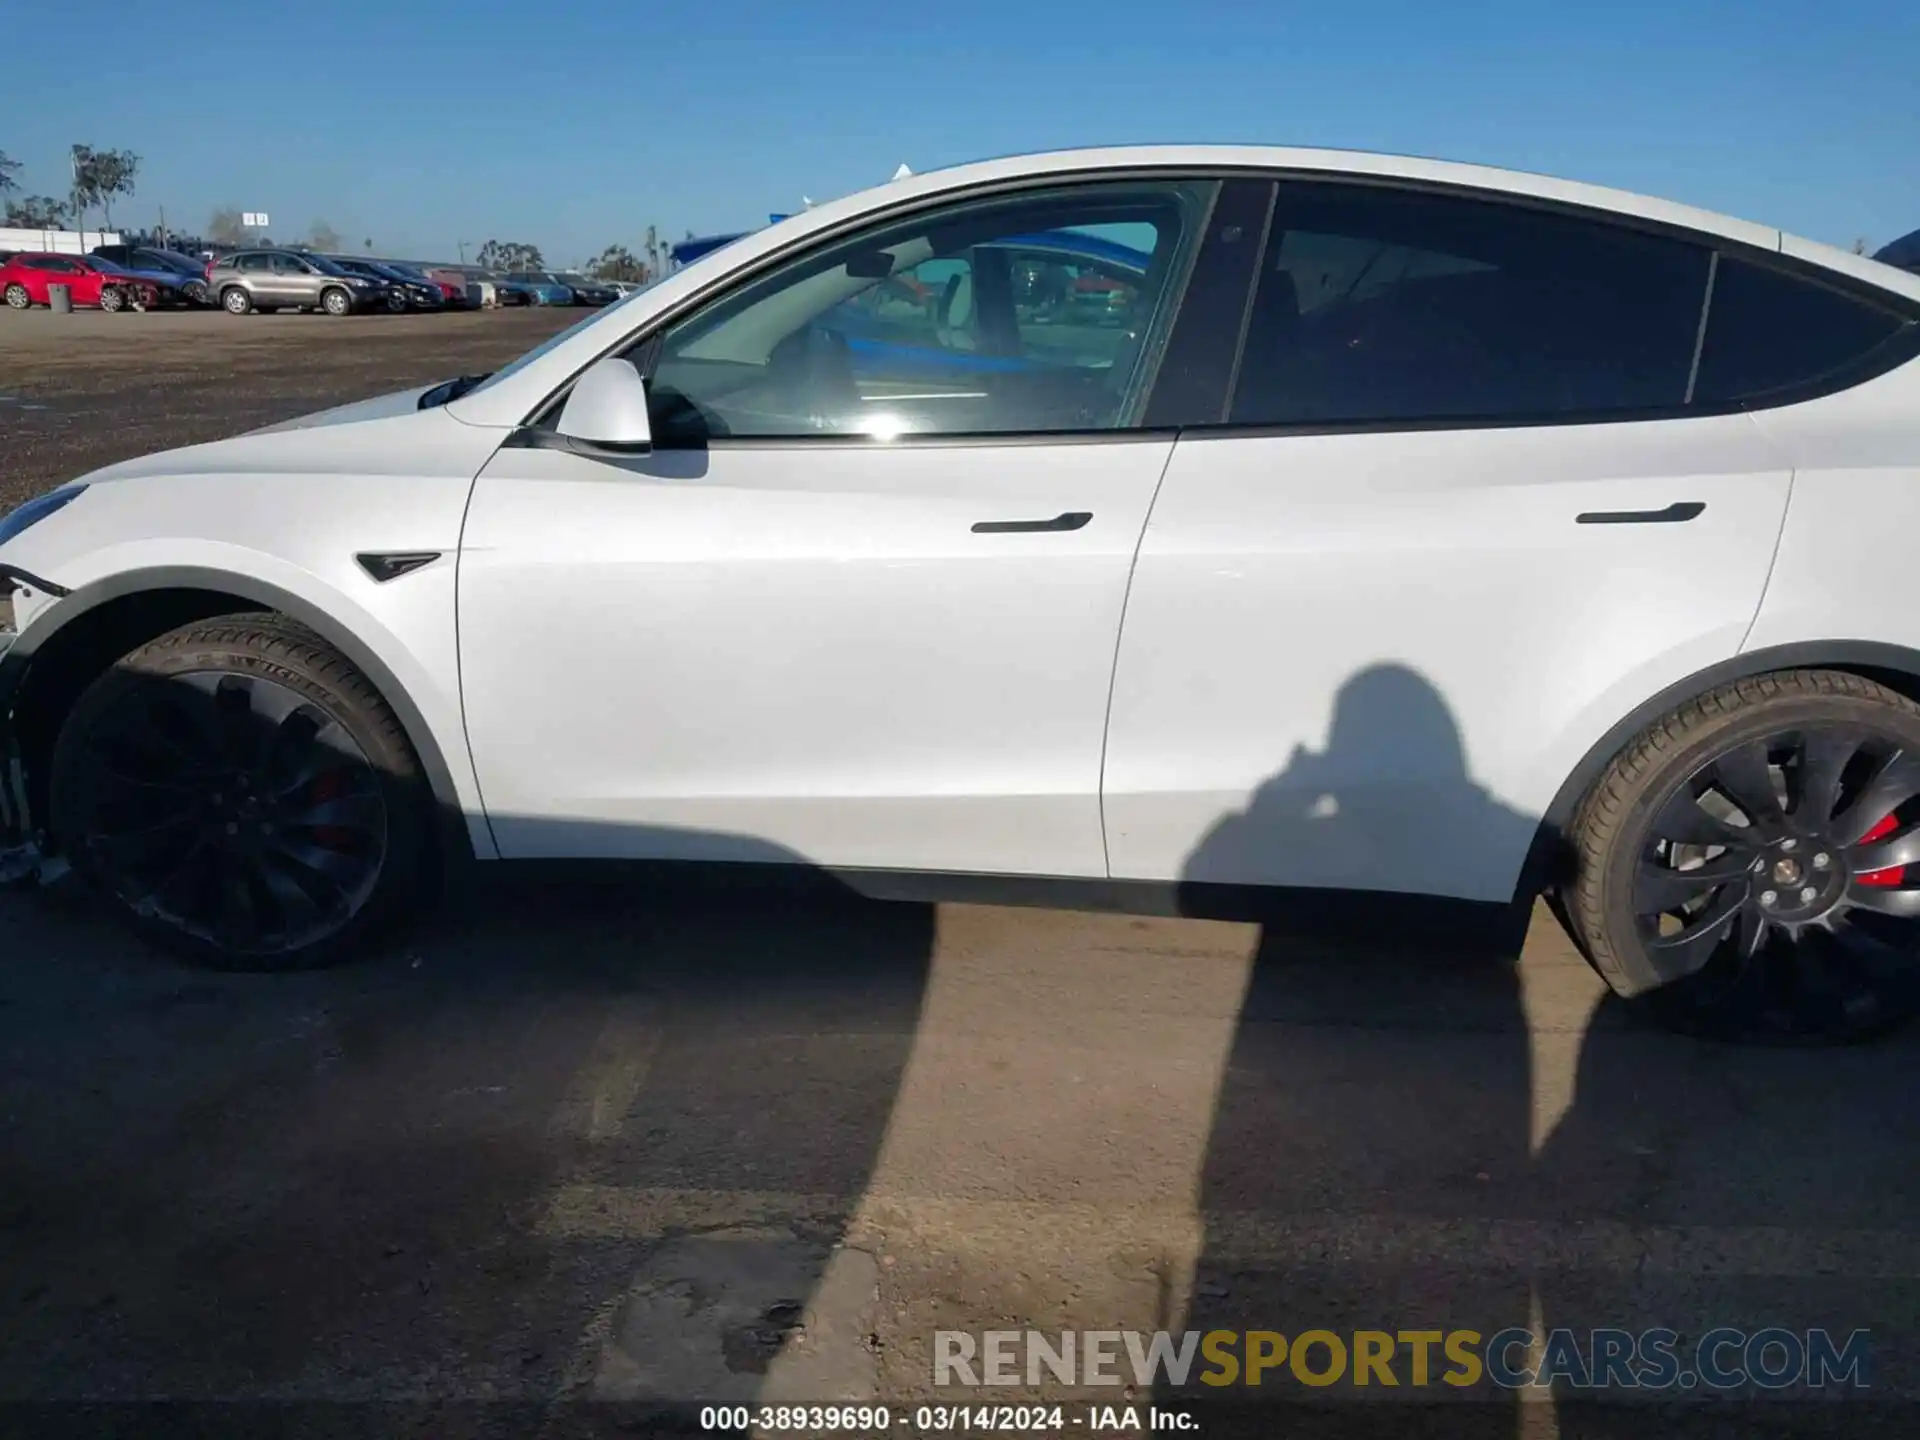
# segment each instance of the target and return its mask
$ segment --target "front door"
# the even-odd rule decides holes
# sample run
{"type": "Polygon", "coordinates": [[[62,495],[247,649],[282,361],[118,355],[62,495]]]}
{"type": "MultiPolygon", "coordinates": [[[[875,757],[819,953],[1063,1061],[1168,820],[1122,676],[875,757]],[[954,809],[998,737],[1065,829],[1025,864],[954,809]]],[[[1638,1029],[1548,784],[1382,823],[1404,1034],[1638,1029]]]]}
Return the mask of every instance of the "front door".
{"type": "Polygon", "coordinates": [[[656,450],[646,457],[606,460],[529,443],[503,447],[478,478],[464,535],[459,580],[462,677],[472,754],[503,855],[717,858],[860,867],[1104,876],[1099,774],[1113,655],[1135,549],[1173,445],[1172,431],[1141,426],[1155,368],[1215,186],[1151,178],[1064,186],[960,203],[826,245],[644,336],[633,352],[651,372],[656,450]],[[1035,231],[1093,242],[1117,235],[1151,259],[1125,344],[1104,323],[1050,322],[1044,352],[1026,345],[1009,268],[990,242],[1035,231]]]}

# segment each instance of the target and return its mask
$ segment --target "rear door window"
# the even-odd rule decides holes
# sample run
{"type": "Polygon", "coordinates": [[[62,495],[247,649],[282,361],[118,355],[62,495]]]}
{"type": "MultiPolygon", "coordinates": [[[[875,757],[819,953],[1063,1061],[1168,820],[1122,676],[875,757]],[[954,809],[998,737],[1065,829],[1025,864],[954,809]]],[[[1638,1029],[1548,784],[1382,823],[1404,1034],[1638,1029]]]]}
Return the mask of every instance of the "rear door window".
{"type": "Polygon", "coordinates": [[[1663,409],[1684,405],[1711,257],[1704,247],[1586,218],[1490,200],[1338,183],[1296,182],[1279,187],[1229,419],[1254,424],[1407,422],[1475,418],[1493,421],[1663,409]]]}
{"type": "Polygon", "coordinates": [[[1695,404],[1755,402],[1816,386],[1856,366],[1908,329],[1909,321],[1889,310],[1811,279],[1724,254],[1716,261],[1709,312],[1693,394],[1695,404]]]}

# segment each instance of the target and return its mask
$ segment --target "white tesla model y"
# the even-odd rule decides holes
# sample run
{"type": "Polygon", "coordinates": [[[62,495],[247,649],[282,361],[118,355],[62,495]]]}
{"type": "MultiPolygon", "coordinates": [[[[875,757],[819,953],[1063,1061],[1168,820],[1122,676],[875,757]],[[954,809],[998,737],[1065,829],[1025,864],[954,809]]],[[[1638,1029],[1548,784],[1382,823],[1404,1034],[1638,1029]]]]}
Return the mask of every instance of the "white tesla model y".
{"type": "Polygon", "coordinates": [[[1004,159],[901,179],[747,235],[498,371],[104,469],[28,504],[0,526],[0,560],[18,615],[0,677],[16,777],[9,808],[29,844],[64,857],[142,932],[208,964],[278,967],[330,959],[401,907],[434,856],[783,862],[825,869],[1348,894],[1387,892],[1514,906],[1545,890],[1602,976],[1677,1024],[1747,1035],[1843,1037],[1882,1027],[1914,1008],[1920,904],[1920,616],[1910,572],[1920,499],[1920,277],[1753,224],[1601,188],[1457,164],[1319,151],[1179,146],[1004,159]]]}

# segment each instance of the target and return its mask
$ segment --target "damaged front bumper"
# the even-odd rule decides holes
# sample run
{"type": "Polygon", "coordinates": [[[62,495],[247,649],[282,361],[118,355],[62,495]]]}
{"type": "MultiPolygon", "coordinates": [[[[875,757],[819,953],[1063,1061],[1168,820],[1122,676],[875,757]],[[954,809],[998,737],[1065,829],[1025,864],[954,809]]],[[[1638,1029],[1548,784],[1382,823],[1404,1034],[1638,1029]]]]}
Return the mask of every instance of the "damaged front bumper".
{"type": "Polygon", "coordinates": [[[65,862],[48,853],[44,835],[31,813],[26,773],[12,722],[14,697],[18,694],[25,667],[22,655],[10,655],[19,633],[9,625],[0,624],[0,886],[32,886],[52,884],[68,871],[65,862]]]}

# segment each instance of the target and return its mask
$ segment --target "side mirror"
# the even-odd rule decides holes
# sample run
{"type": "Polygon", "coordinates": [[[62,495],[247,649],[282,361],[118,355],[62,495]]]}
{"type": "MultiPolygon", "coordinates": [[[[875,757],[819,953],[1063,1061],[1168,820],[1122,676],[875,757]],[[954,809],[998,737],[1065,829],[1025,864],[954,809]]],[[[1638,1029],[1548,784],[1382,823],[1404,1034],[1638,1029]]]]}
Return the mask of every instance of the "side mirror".
{"type": "Polygon", "coordinates": [[[556,433],[585,447],[627,454],[645,454],[651,450],[651,431],[645,380],[631,360],[608,357],[595,363],[580,376],[564,405],[556,426],[556,433]]]}

